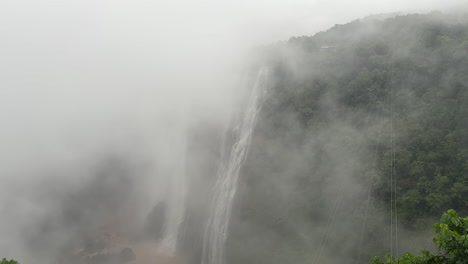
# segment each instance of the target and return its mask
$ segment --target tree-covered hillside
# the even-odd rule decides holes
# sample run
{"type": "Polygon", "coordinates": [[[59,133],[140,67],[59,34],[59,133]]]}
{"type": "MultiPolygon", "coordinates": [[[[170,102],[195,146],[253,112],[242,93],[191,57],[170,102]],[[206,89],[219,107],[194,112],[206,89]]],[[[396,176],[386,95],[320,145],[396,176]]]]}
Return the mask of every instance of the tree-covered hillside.
{"type": "Polygon", "coordinates": [[[405,251],[416,251],[430,244],[430,227],[445,210],[454,209],[461,215],[468,215],[468,27],[465,21],[438,13],[425,15],[407,15],[381,20],[368,19],[339,25],[310,37],[296,37],[267,49],[270,85],[257,123],[250,153],[242,174],[241,184],[227,245],[229,263],[344,263],[367,263],[370,257],[389,251],[390,247],[405,251]]]}

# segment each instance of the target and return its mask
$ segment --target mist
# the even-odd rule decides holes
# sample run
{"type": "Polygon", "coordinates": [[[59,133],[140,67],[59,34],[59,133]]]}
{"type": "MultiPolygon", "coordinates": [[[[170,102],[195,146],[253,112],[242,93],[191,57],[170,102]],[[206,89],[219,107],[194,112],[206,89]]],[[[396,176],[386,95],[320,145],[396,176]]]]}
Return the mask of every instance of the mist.
{"type": "MultiPolygon", "coordinates": [[[[0,257],[13,258],[22,263],[57,263],[64,252],[72,251],[104,231],[126,238],[129,244],[150,241],[156,244],[147,251],[170,256],[182,246],[185,251],[182,258],[188,262],[200,259],[202,228],[208,212],[224,135],[237,114],[242,113],[252,82],[252,64],[258,63],[256,48],[295,36],[312,35],[329,27],[373,14],[393,12],[413,13],[439,10],[448,12],[463,6],[463,1],[304,1],[300,0],[284,1],[234,1],[56,1],[7,0],[0,2],[0,215],[0,257]],[[186,239],[175,249],[172,241],[163,241],[164,229],[181,230],[186,239]],[[171,228],[164,223],[169,214],[181,221],[171,228]]],[[[287,146],[283,155],[292,154],[283,160],[289,164],[304,164],[293,147],[287,146]]],[[[285,195],[295,192],[283,181],[285,195]]],[[[359,133],[340,126],[355,137],[359,133]]],[[[281,148],[273,145],[271,151],[279,152],[281,148]]],[[[351,155],[352,150],[347,150],[339,155],[351,155]]]]}

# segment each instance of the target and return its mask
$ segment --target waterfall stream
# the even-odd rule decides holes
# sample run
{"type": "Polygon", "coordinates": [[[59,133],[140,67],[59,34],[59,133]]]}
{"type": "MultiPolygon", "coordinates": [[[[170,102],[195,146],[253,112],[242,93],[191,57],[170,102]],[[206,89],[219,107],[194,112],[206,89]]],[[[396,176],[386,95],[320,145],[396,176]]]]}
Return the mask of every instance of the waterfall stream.
{"type": "Polygon", "coordinates": [[[268,68],[262,67],[258,72],[249,96],[245,111],[243,115],[230,133],[234,134],[232,140],[233,144],[229,146],[225,157],[221,159],[217,175],[216,184],[214,190],[213,202],[206,228],[203,246],[202,264],[222,264],[224,261],[224,245],[227,238],[229,222],[233,199],[237,191],[239,174],[241,168],[247,156],[249,149],[257,115],[261,107],[261,98],[265,90],[265,84],[268,74],[268,68]]]}
{"type": "Polygon", "coordinates": [[[180,131],[178,132],[173,132],[173,136],[168,136],[169,140],[165,143],[171,145],[167,148],[172,150],[164,152],[166,154],[165,158],[171,162],[165,164],[167,168],[164,172],[167,176],[169,180],[167,187],[166,208],[165,222],[163,229],[163,238],[160,245],[160,251],[167,255],[174,256],[177,250],[181,227],[185,217],[186,209],[187,190],[186,167],[186,133],[185,120],[181,119],[180,124],[174,127],[174,131],[180,131]]]}

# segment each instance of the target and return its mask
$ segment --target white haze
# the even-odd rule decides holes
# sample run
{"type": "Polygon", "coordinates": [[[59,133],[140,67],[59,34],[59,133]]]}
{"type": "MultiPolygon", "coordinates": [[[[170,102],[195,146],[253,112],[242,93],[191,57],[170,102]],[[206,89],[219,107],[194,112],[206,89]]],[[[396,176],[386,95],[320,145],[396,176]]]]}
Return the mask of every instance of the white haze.
{"type": "MultiPolygon", "coordinates": [[[[371,14],[399,11],[426,12],[436,9],[447,10],[462,4],[461,0],[374,1],[238,0],[164,1],[72,0],[64,1],[2,0],[0,6],[0,257],[16,258],[25,263],[30,262],[24,249],[23,235],[34,222],[44,219],[54,208],[54,193],[50,194],[46,204],[36,199],[44,180],[53,177],[63,179],[54,188],[64,193],[87,181],[86,174],[87,166],[103,154],[115,152],[148,160],[158,160],[159,165],[168,169],[178,163],[175,159],[184,151],[183,139],[190,124],[202,118],[223,124],[238,99],[239,82],[250,47],[300,35],[311,35],[330,26],[371,14]],[[59,175],[50,175],[55,171],[60,171],[59,175]]],[[[144,206],[148,212],[161,195],[165,180],[150,173],[141,179],[145,184],[144,206]]]]}

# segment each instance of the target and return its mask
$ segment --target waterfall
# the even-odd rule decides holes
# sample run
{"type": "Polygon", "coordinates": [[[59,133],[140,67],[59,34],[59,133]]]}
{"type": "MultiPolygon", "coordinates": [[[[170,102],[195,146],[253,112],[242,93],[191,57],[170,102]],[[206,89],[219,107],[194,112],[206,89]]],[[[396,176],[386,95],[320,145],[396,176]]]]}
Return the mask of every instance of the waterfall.
{"type": "Polygon", "coordinates": [[[164,226],[164,236],[160,246],[163,252],[172,256],[176,253],[180,227],[181,227],[185,215],[186,191],[185,174],[184,165],[181,164],[179,169],[174,172],[172,179],[170,183],[170,195],[167,200],[167,214],[164,226]]]}
{"type": "Polygon", "coordinates": [[[167,136],[167,144],[171,145],[166,148],[171,150],[165,152],[165,157],[167,161],[165,174],[169,179],[167,187],[167,194],[165,199],[166,205],[166,215],[163,230],[163,238],[160,245],[160,252],[172,256],[174,256],[177,250],[177,244],[181,227],[185,217],[186,209],[187,189],[185,161],[186,163],[186,134],[185,119],[181,119],[180,124],[174,126],[171,136],[167,136]]]}
{"type": "Polygon", "coordinates": [[[228,233],[228,228],[233,199],[236,193],[238,185],[239,172],[246,158],[250,145],[255,123],[256,117],[261,107],[261,99],[264,89],[268,73],[268,69],[264,67],[259,70],[248,100],[247,106],[242,117],[233,129],[233,143],[225,157],[221,159],[217,175],[217,181],[214,190],[213,202],[206,228],[203,246],[202,264],[222,264],[224,260],[224,246],[228,233]]]}

